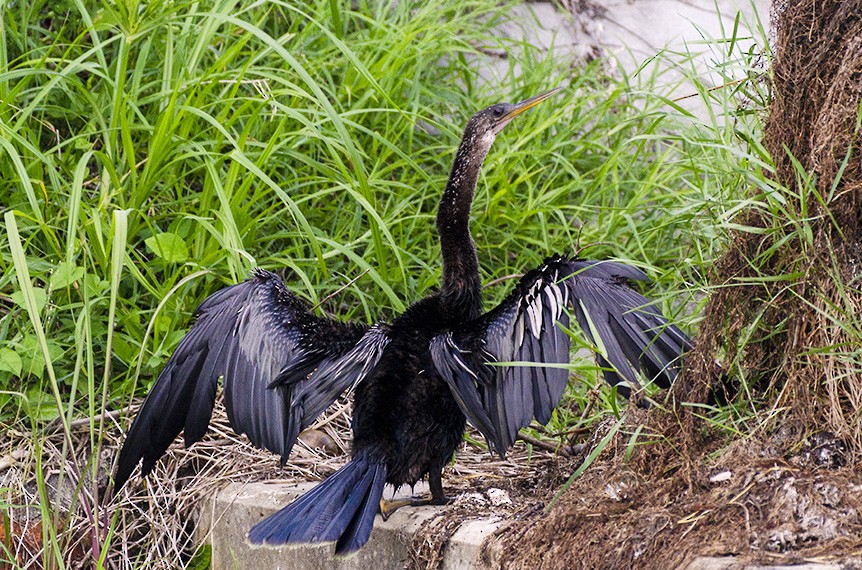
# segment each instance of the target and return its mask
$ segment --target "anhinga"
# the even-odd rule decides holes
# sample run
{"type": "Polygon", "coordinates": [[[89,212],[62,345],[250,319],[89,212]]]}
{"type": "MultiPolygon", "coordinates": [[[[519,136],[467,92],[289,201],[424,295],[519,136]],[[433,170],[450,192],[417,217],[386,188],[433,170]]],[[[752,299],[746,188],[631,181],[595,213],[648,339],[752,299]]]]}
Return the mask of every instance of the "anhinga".
{"type": "Polygon", "coordinates": [[[352,460],[308,493],[252,528],[248,537],[254,543],[336,542],[336,555],[356,551],[368,540],[376,512],[387,509],[381,500],[385,484],[412,485],[427,475],[434,504],[446,502],[440,476],[463,437],[466,417],[502,456],[514,442],[520,429],[534,418],[546,424],[567,383],[570,341],[563,329],[569,326],[568,306],[586,335],[602,351],[598,358],[607,380],[624,394],[638,385],[637,373],[666,388],[677,375],[676,361],[691,344],[686,336],[663,318],[652,303],[628,286],[628,280],[646,280],[643,272],[616,262],[587,261],[556,255],[522,277],[510,295],[490,312],[482,313],[482,294],[476,249],[469,230],[469,216],[479,171],[495,137],[514,117],[558,92],[553,90],[515,104],[498,103],[479,112],[467,124],[436,216],[443,264],[442,287],[411,306],[389,324],[344,323],[315,315],[272,273],[257,268],[248,281],[217,291],[196,309],[197,320],[174,352],[131,426],[118,460],[114,489],[120,489],[141,459],[145,476],[182,429],[187,447],[203,437],[212,413],[218,377],[224,377],[225,404],[232,429],[286,459],[298,435],[348,387],[355,386],[352,460]]]}

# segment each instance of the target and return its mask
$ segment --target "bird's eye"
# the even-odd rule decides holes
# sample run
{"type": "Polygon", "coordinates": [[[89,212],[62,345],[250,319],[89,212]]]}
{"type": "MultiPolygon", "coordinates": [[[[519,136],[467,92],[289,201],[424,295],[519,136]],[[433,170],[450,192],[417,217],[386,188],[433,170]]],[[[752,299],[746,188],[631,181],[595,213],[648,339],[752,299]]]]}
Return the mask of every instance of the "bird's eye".
{"type": "Polygon", "coordinates": [[[494,117],[499,118],[503,116],[504,112],[503,108],[498,106],[494,108],[492,112],[494,116],[494,117]]]}

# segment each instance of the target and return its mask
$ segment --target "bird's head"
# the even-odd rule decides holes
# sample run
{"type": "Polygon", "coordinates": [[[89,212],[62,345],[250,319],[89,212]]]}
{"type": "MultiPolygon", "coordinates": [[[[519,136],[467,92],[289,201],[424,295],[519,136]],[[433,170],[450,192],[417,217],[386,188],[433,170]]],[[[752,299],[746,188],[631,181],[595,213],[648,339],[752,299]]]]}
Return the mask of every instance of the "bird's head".
{"type": "Polygon", "coordinates": [[[497,134],[517,116],[557,93],[562,88],[556,88],[515,104],[499,103],[486,108],[475,114],[468,122],[463,134],[439,208],[437,220],[441,235],[454,225],[466,229],[469,219],[469,214],[478,178],[479,171],[497,134]]]}
{"type": "Polygon", "coordinates": [[[497,103],[478,112],[469,120],[464,133],[464,139],[476,147],[487,152],[497,135],[517,116],[547,99],[559,91],[561,86],[514,104],[506,103],[497,103]]]}

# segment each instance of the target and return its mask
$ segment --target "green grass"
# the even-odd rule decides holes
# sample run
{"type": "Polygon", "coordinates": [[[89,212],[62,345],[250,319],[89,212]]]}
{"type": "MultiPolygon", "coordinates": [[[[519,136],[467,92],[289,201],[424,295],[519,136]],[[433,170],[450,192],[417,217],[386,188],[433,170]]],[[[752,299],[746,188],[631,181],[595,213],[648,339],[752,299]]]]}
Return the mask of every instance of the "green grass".
{"type": "MultiPolygon", "coordinates": [[[[730,87],[714,91],[699,83],[696,94],[712,111],[703,122],[654,89],[664,71],[654,62],[632,77],[610,78],[598,63],[572,69],[563,58],[494,38],[488,32],[507,12],[489,0],[379,3],[296,2],[117,2],[38,0],[6,4],[0,36],[0,196],[6,228],[0,233],[0,419],[39,432],[48,422],[90,418],[93,456],[74,459],[79,473],[99,471],[98,447],[107,428],[100,415],[144,394],[188,327],[192,311],[210,292],[244,278],[253,266],[284,270],[291,289],[327,313],[368,322],[390,318],[437,284],[440,268],[433,217],[462,128],[472,113],[493,102],[518,100],[558,85],[567,87],[553,101],[528,112],[499,136],[483,170],[472,216],[484,280],[530,270],[547,254],[584,249],[583,256],[628,260],[656,279],[650,293],[685,327],[694,321],[705,290],[705,276],[751,187],[765,187],[763,170],[771,167],[758,142],[764,88],[754,80],[755,42],[747,38],[703,43],[716,52],[730,87]],[[493,83],[480,82],[476,69],[489,59],[480,48],[525,49],[518,76],[512,67],[493,83]],[[742,95],[753,101],[753,109],[736,108],[742,95]]],[[[578,424],[595,372],[585,363],[572,366],[589,380],[574,386],[569,403],[555,414],[553,431],[578,424]]],[[[53,512],[43,492],[42,517],[59,521],[46,535],[46,565],[63,565],[62,513],[53,512]]],[[[91,552],[106,557],[111,536],[93,515],[91,552]]],[[[616,398],[603,392],[588,421],[616,412],[616,398]]],[[[512,281],[488,289],[490,303],[504,297],[512,281]]],[[[99,498],[81,494],[86,512],[98,512],[99,498]]]]}

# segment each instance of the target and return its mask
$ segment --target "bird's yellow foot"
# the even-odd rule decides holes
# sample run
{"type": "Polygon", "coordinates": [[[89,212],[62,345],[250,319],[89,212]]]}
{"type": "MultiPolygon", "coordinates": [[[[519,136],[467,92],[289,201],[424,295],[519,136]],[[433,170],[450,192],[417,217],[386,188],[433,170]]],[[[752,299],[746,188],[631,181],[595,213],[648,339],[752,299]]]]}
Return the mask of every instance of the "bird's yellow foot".
{"type": "Polygon", "coordinates": [[[381,498],[379,505],[380,513],[385,522],[395,511],[404,506],[414,505],[411,499],[400,499],[388,501],[381,498]]]}

